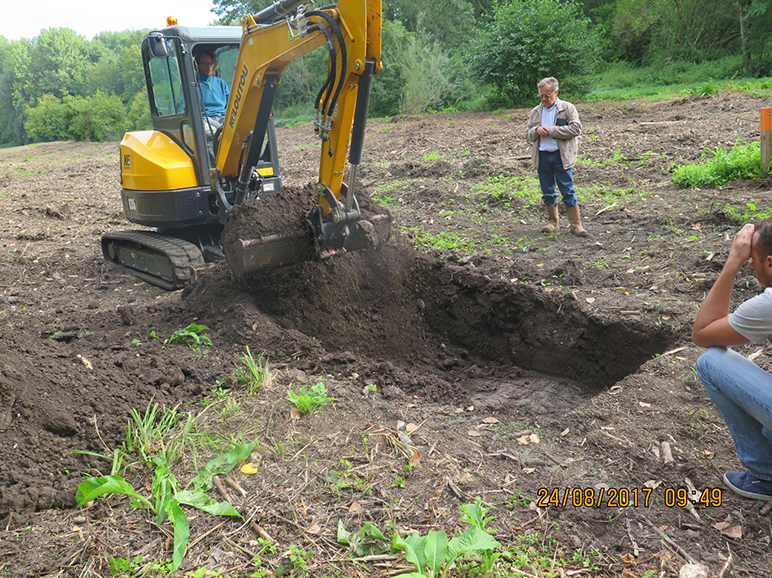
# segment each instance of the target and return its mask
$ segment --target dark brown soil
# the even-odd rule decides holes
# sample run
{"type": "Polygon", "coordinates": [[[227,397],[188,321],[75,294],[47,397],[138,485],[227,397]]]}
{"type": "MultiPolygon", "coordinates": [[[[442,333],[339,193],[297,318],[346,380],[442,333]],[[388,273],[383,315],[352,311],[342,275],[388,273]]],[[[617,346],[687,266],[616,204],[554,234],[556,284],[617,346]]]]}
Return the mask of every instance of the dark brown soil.
{"type": "MultiPolygon", "coordinates": [[[[212,437],[211,454],[227,449],[224,439],[255,441],[262,461],[258,475],[233,474],[247,496],[230,496],[236,508],[278,540],[276,554],[263,553],[264,567],[275,568],[291,544],[315,555],[307,562],[308,575],[385,576],[407,566],[395,558],[353,566],[336,540],[338,521],[354,532],[368,521],[385,531],[457,529],[460,505],[480,497],[493,506],[495,536],[508,548],[531,540],[531,555],[568,561],[566,568],[524,565],[523,576],[677,576],[684,562],[702,562],[722,576],[769,576],[767,508],[724,491],[721,505],[691,511],[666,504],[678,487],[719,488],[723,471],[739,467],[727,429],[691,369],[700,352],[688,339],[696,309],[718,273],[747,203],[769,208],[770,180],[737,181],[722,189],[680,190],[668,184],[673,164],[698,160],[705,149],[759,138],[759,108],[770,103],[736,93],[655,103],[627,102],[578,105],[585,130],[575,177],[589,238],[579,239],[566,232],[547,238],[538,233],[544,215],[507,184],[502,193],[479,187],[491,178],[533,177],[523,136],[528,110],[370,120],[361,173],[363,189],[388,207],[393,217],[393,239],[379,249],[294,265],[236,281],[221,263],[181,293],[165,293],[102,261],[99,236],[128,226],[120,214],[117,145],[55,143],[0,150],[0,193],[6,215],[0,226],[0,436],[0,570],[7,576],[108,576],[108,558],[169,559],[168,530],[117,497],[75,510],[75,486],[88,474],[109,473],[111,453],[123,443],[131,409],[144,413],[150,402],[193,412],[195,432],[212,437]],[[538,507],[539,489],[624,488],[632,491],[656,487],[647,506],[538,507]],[[243,393],[231,374],[247,347],[269,363],[274,383],[254,396],[240,396],[237,418],[225,419],[225,402],[204,401],[218,382],[235,395],[243,393]],[[285,391],[322,380],[335,401],[301,420],[293,419],[285,391]],[[213,346],[197,350],[163,340],[192,322],[209,326],[213,346]],[[409,474],[396,443],[398,421],[420,425],[410,437],[421,463],[409,474]],[[424,254],[412,243],[429,235],[458,241],[424,254]],[[728,520],[743,536],[730,537],[715,526],[728,520]],[[351,484],[331,484],[331,471],[345,472],[351,484]],[[675,465],[662,462],[663,441],[671,445],[675,465]],[[576,551],[595,560],[580,574],[576,551]]],[[[226,576],[252,576],[259,544],[247,523],[191,514],[191,545],[182,569],[206,568],[226,576]]],[[[301,194],[313,182],[319,155],[309,126],[278,129],[286,191],[301,194]]],[[[738,303],[759,289],[749,268],[735,285],[738,303]]],[[[259,227],[250,207],[237,226],[272,232],[270,221],[259,227]]],[[[179,464],[182,471],[195,473],[207,457],[205,451],[179,464]]],[[[134,464],[126,473],[139,489],[150,481],[134,464]]],[[[767,366],[767,346],[742,349],[767,366]]]]}

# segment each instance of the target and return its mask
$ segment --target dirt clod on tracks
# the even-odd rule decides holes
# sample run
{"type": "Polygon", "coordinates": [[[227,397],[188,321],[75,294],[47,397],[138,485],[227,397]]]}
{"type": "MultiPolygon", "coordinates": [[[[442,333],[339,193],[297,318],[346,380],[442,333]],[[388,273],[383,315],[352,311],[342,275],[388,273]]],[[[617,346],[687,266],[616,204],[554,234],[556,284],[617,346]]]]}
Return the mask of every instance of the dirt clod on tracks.
{"type": "MultiPolygon", "coordinates": [[[[258,475],[238,478],[248,495],[232,501],[285,547],[294,543],[316,555],[309,565],[312,576],[324,576],[342,553],[335,537],[339,519],[352,531],[369,521],[380,527],[455,528],[459,505],[480,496],[494,506],[496,538],[509,547],[531,532],[553,533],[565,559],[576,550],[596,553],[595,576],[676,576],[683,561],[698,560],[719,572],[731,551],[733,568],[766,577],[763,555],[770,538],[763,507],[724,491],[722,504],[691,511],[669,505],[666,498],[689,482],[699,489],[719,487],[724,470],[740,468],[728,433],[691,369],[700,351],[688,341],[696,308],[718,273],[748,203],[765,208],[771,199],[769,180],[737,181],[719,190],[679,190],[668,184],[672,163],[697,161],[705,149],[758,138],[758,110],[766,102],[734,93],[656,103],[579,104],[584,130],[575,177],[589,239],[574,238],[564,229],[552,238],[538,234],[544,215],[514,190],[531,176],[523,134],[528,110],[370,120],[359,189],[387,206],[393,217],[393,239],[379,249],[293,265],[235,281],[222,263],[182,292],[168,293],[145,284],[101,259],[99,236],[129,227],[120,214],[117,145],[50,143],[0,151],[0,193],[6,216],[0,227],[0,437],[0,569],[14,576],[77,576],[87,567],[106,575],[108,557],[168,558],[161,531],[118,499],[73,511],[75,487],[84,474],[109,473],[111,452],[122,444],[131,409],[142,412],[152,403],[202,413],[201,432],[231,427],[227,419],[203,403],[217,384],[239,392],[232,367],[248,347],[276,372],[273,387],[240,401],[246,418],[229,434],[259,441],[262,460],[258,475]],[[655,488],[648,505],[576,507],[528,504],[543,489],[655,488]],[[302,420],[292,420],[285,390],[324,381],[334,402],[302,420]],[[410,477],[387,441],[400,421],[421,426],[411,437],[422,459],[410,477]],[[213,346],[198,351],[166,339],[192,322],[209,326],[213,346]],[[345,461],[368,486],[331,489],[329,474],[345,461]],[[715,525],[728,520],[742,529],[742,539],[731,538],[715,525]],[[428,254],[414,249],[413,240],[443,240],[428,254]],[[664,464],[659,450],[666,441],[673,449],[674,465],[664,464]],[[511,177],[503,191],[482,186],[511,177]],[[525,431],[540,441],[521,443],[525,431]]],[[[208,534],[221,520],[204,516],[193,519],[192,534],[204,537],[186,556],[184,569],[206,568],[228,575],[249,575],[249,531],[238,535],[240,547],[227,545],[240,521],[208,534]]],[[[287,191],[311,200],[318,153],[307,125],[277,130],[287,191]]],[[[258,209],[245,207],[237,236],[276,232],[258,209]]],[[[749,269],[736,281],[736,302],[759,289],[749,269]]],[[[766,366],[768,346],[740,348],[766,366]]],[[[298,207],[297,227],[304,232],[306,205],[298,207]]]]}

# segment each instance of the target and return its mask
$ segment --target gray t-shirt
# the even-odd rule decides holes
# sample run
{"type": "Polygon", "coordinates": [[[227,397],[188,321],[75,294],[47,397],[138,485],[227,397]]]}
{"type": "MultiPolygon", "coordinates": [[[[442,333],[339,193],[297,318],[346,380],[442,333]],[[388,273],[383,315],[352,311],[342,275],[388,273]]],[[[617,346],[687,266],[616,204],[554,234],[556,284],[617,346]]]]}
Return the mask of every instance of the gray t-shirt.
{"type": "Polygon", "coordinates": [[[767,288],[763,293],[754,297],[743,303],[729,316],[728,321],[732,328],[755,344],[761,344],[772,335],[772,288],[767,288]]]}

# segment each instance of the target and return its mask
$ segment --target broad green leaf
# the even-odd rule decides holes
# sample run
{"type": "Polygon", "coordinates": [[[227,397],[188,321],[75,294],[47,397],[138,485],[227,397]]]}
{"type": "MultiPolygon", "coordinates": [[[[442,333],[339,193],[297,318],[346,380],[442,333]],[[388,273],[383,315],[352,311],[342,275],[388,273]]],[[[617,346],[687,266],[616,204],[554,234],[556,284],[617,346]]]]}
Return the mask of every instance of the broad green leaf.
{"type": "Polygon", "coordinates": [[[352,538],[356,538],[356,535],[346,530],[341,518],[338,522],[337,533],[337,541],[342,544],[351,545],[352,543],[352,538]]]}
{"type": "Polygon", "coordinates": [[[204,493],[199,491],[181,491],[175,494],[174,498],[178,503],[194,507],[213,515],[242,517],[240,513],[227,501],[217,502],[204,493]]]}
{"type": "Polygon", "coordinates": [[[423,572],[426,566],[425,548],[426,542],[426,537],[420,535],[417,531],[404,538],[397,535],[394,536],[394,543],[395,549],[405,549],[405,557],[407,561],[415,564],[419,572],[423,572]]]}
{"type": "Polygon", "coordinates": [[[418,572],[411,572],[413,573],[402,574],[398,575],[393,578],[426,578],[426,575],[418,572]]]}
{"type": "Polygon", "coordinates": [[[387,538],[377,527],[370,523],[365,523],[359,533],[360,535],[365,536],[379,540],[385,541],[389,540],[387,538]]]}
{"type": "Polygon", "coordinates": [[[426,559],[430,572],[431,576],[438,576],[447,556],[448,542],[447,534],[443,531],[434,530],[429,532],[426,537],[425,551],[426,559]]]}
{"type": "Polygon", "coordinates": [[[448,545],[447,557],[449,562],[454,560],[461,554],[465,552],[484,550],[493,550],[502,546],[491,535],[477,527],[475,526],[469,528],[462,534],[451,539],[448,545]]]}
{"type": "Polygon", "coordinates": [[[256,444],[256,441],[251,443],[235,447],[226,453],[216,457],[209,461],[202,471],[197,475],[191,483],[194,488],[198,490],[209,490],[212,486],[212,478],[216,475],[228,473],[235,467],[239,460],[246,460],[250,455],[256,444]]]}
{"type": "MultiPolygon", "coordinates": [[[[121,476],[112,475],[88,478],[79,484],[76,496],[76,502],[79,507],[101,495],[111,493],[122,494],[134,498],[145,507],[153,509],[152,503],[148,500],[140,495],[134,490],[133,486],[124,480],[121,476]]],[[[136,503],[132,500],[132,504],[136,503]]]]}
{"type": "Polygon", "coordinates": [[[177,570],[181,564],[184,557],[189,540],[190,533],[188,520],[184,512],[177,501],[173,499],[168,504],[168,513],[174,527],[174,544],[173,559],[174,570],[177,570]]]}

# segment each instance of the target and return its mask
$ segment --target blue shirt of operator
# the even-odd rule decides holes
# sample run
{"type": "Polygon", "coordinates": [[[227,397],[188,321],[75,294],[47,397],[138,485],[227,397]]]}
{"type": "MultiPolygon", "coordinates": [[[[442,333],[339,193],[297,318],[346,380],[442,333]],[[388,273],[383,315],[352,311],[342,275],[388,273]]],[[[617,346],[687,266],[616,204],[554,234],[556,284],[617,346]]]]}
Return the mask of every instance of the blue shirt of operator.
{"type": "MultiPolygon", "coordinates": [[[[550,108],[542,107],[541,122],[541,126],[550,127],[555,126],[555,118],[557,110],[557,102],[550,108]]],[[[540,139],[539,150],[544,151],[550,152],[557,151],[559,147],[558,146],[557,140],[551,137],[544,137],[540,139]]]]}
{"type": "Polygon", "coordinates": [[[212,75],[208,76],[198,73],[199,95],[203,109],[203,116],[208,117],[221,117],[225,115],[230,89],[228,85],[222,78],[212,75]]]}

